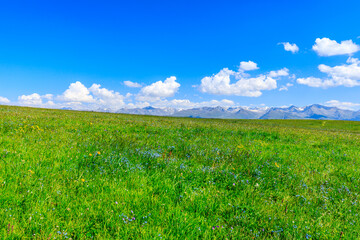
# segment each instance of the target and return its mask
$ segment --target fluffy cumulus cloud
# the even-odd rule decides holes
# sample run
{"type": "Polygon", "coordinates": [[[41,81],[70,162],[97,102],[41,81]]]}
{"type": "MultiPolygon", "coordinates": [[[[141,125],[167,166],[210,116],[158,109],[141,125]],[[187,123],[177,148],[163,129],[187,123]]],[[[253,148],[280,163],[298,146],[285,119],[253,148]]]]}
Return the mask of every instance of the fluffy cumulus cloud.
{"type": "Polygon", "coordinates": [[[259,69],[257,65],[258,64],[252,61],[243,61],[239,63],[241,64],[240,65],[239,70],[246,71],[256,70],[259,69]]]}
{"type": "Polygon", "coordinates": [[[236,104],[232,101],[227,99],[218,100],[214,100],[199,102],[193,102],[188,99],[174,99],[170,101],[166,100],[160,101],[155,103],[154,106],[159,107],[172,107],[176,108],[185,109],[200,107],[214,107],[218,106],[227,107],[233,106],[236,104]]]}
{"type": "Polygon", "coordinates": [[[162,99],[174,96],[174,95],[178,90],[180,86],[180,84],[176,81],[176,77],[172,76],[163,81],[159,81],[152,84],[144,87],[142,88],[137,96],[137,100],[142,101],[147,101],[151,102],[158,101],[162,99]]]}
{"type": "Polygon", "coordinates": [[[18,97],[18,101],[20,105],[28,106],[43,107],[47,107],[51,108],[52,107],[56,107],[54,102],[52,101],[53,95],[51,94],[41,95],[37,93],[32,93],[34,94],[26,95],[22,95],[18,97]]]}
{"type": "Polygon", "coordinates": [[[289,69],[285,68],[275,71],[270,71],[270,73],[268,75],[273,78],[285,76],[288,76],[289,74],[289,69]]]}
{"type": "Polygon", "coordinates": [[[20,104],[25,105],[33,105],[35,106],[42,105],[42,99],[40,95],[36,93],[34,93],[30,95],[22,95],[18,97],[18,100],[20,104]]]}
{"type": "Polygon", "coordinates": [[[38,93],[34,93],[30,95],[23,95],[18,97],[18,105],[41,107],[50,108],[69,108],[79,110],[105,110],[117,110],[125,105],[124,100],[131,97],[131,93],[124,96],[117,92],[103,88],[98,84],[94,84],[89,88],[88,88],[80,82],[79,81],[70,84],[69,88],[64,91],[64,93],[56,97],[51,94],[39,95],[38,93]]]}
{"type": "Polygon", "coordinates": [[[319,56],[326,56],[345,55],[349,55],[354,53],[360,51],[360,46],[356,44],[351,40],[340,41],[342,42],[340,43],[339,43],[334,40],[332,40],[328,38],[317,38],[312,48],[319,56]]]}
{"type": "Polygon", "coordinates": [[[240,67],[239,71],[237,72],[230,70],[227,68],[222,69],[220,72],[212,76],[205,77],[201,80],[200,91],[206,93],[221,95],[231,95],[253,97],[258,97],[262,95],[262,91],[267,90],[272,90],[277,88],[277,78],[283,76],[288,76],[289,74],[286,68],[276,71],[272,71],[268,74],[262,74],[255,77],[250,77],[244,73],[244,69],[240,67]]]}
{"type": "Polygon", "coordinates": [[[279,90],[280,91],[288,91],[288,88],[293,86],[293,84],[292,83],[288,83],[285,85],[280,87],[279,90]]]}
{"type": "Polygon", "coordinates": [[[299,78],[297,79],[297,83],[304,85],[306,85],[312,87],[325,87],[327,84],[325,79],[324,81],[320,78],[312,77],[308,77],[306,78],[299,78]]]}
{"type": "Polygon", "coordinates": [[[125,81],[123,82],[127,87],[136,88],[140,88],[141,86],[141,84],[135,82],[129,81],[125,81]]]}
{"type": "Polygon", "coordinates": [[[58,97],[59,103],[62,107],[69,107],[75,109],[80,109],[95,110],[102,109],[115,110],[125,105],[124,100],[126,97],[130,97],[131,95],[124,96],[117,92],[104,88],[102,88],[100,84],[92,84],[92,86],[88,88],[80,82],[78,81],[74,83],[71,83],[69,87],[63,94],[58,97]]]}
{"type": "Polygon", "coordinates": [[[68,89],[61,95],[59,99],[67,102],[86,103],[90,103],[95,101],[95,100],[91,94],[90,96],[90,92],[88,88],[84,86],[81,82],[78,81],[74,83],[71,83],[68,89]]]}
{"type": "Polygon", "coordinates": [[[9,104],[10,102],[11,101],[7,98],[3,97],[0,96],[0,104],[9,104]]]}
{"type": "Polygon", "coordinates": [[[125,97],[119,93],[112,90],[109,90],[105,88],[101,88],[101,85],[97,84],[93,84],[89,89],[89,91],[93,94],[96,104],[105,107],[113,108],[117,108],[122,107],[125,103],[124,104],[124,99],[125,97]]]}
{"type": "MultiPolygon", "coordinates": [[[[41,95],[37,93],[34,93],[30,95],[19,95],[17,104],[25,106],[29,106],[51,108],[59,108],[79,110],[106,111],[114,112],[121,108],[141,108],[149,106],[158,107],[168,107],[186,109],[200,107],[214,107],[219,106],[226,107],[235,106],[235,103],[231,100],[226,99],[218,100],[213,100],[198,102],[194,102],[188,99],[167,99],[173,97],[181,85],[176,81],[176,77],[170,77],[162,81],[155,82],[140,89],[139,93],[135,95],[130,94],[122,95],[118,92],[103,87],[99,84],[93,84],[89,87],[86,86],[78,81],[70,84],[68,88],[61,94],[56,96],[49,94],[41,95]],[[131,102],[136,99],[136,102],[131,102]]],[[[4,98],[0,97],[0,102],[8,103],[11,102],[4,98]]],[[[239,74],[247,75],[243,71],[239,71],[239,74]]],[[[284,75],[279,72],[279,75],[284,75]]]]}
{"type": "Polygon", "coordinates": [[[358,110],[360,107],[360,103],[345,102],[341,102],[337,100],[330,100],[325,103],[326,106],[335,107],[337,107],[343,109],[354,110],[358,110]]]}
{"type": "Polygon", "coordinates": [[[218,107],[216,106],[227,107],[236,106],[236,104],[231,100],[226,99],[218,100],[212,100],[199,102],[195,102],[188,99],[174,99],[170,100],[166,99],[160,99],[160,100],[152,102],[143,101],[139,101],[135,103],[130,103],[125,106],[129,109],[134,108],[142,108],[150,106],[158,108],[166,108],[187,109],[201,107],[218,107]]]}
{"type": "Polygon", "coordinates": [[[289,52],[295,53],[299,51],[299,47],[294,43],[292,44],[288,42],[283,42],[278,44],[282,44],[284,46],[284,50],[287,51],[291,51],[289,52]]]}
{"type": "Polygon", "coordinates": [[[324,64],[319,64],[318,68],[320,72],[327,74],[327,78],[322,79],[322,78],[311,77],[305,78],[300,78],[296,80],[300,84],[307,85],[311,87],[320,87],[324,88],[340,86],[350,87],[359,86],[360,84],[360,63],[359,59],[355,58],[350,58],[347,60],[347,64],[331,67],[324,64]]]}
{"type": "Polygon", "coordinates": [[[52,100],[53,98],[53,94],[46,94],[41,97],[48,100],[52,100]]]}

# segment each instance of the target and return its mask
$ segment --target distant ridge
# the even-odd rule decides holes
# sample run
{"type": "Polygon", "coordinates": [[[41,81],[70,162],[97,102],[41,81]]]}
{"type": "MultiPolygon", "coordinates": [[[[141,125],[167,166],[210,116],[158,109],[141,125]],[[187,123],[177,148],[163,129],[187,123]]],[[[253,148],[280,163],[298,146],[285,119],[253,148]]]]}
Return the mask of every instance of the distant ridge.
{"type": "Polygon", "coordinates": [[[336,107],[330,107],[317,104],[312,105],[301,108],[295,106],[285,107],[258,108],[236,107],[204,107],[188,109],[162,108],[149,107],[128,109],[126,108],[119,109],[116,113],[120,113],[144,115],[165,116],[183,117],[202,118],[240,119],[312,119],[335,120],[349,120],[360,121],[360,111],[355,111],[340,109],[336,107]]]}

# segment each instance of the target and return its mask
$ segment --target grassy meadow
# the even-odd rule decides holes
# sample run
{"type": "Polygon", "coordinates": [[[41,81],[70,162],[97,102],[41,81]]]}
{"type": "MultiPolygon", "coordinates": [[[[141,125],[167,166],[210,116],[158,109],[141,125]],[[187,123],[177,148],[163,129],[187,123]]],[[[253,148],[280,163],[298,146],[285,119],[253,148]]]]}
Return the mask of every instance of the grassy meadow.
{"type": "Polygon", "coordinates": [[[360,239],[359,210],[360,169],[360,123],[344,121],[298,120],[226,120],[159,117],[53,110],[0,106],[0,239],[334,239],[360,239]]]}

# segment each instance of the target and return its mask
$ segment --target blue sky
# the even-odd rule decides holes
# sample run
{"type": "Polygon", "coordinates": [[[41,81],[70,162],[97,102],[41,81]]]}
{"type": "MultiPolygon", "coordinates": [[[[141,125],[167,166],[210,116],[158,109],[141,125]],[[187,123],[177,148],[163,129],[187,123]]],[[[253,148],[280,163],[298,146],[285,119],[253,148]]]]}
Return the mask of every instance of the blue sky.
{"type": "Polygon", "coordinates": [[[115,110],[122,107],[169,106],[184,108],[202,106],[281,106],[292,105],[303,106],[315,103],[354,109],[360,109],[359,89],[360,85],[360,34],[359,1],[192,1],[15,1],[2,1],[0,9],[0,104],[43,107],[85,109],[107,108],[115,110]]]}

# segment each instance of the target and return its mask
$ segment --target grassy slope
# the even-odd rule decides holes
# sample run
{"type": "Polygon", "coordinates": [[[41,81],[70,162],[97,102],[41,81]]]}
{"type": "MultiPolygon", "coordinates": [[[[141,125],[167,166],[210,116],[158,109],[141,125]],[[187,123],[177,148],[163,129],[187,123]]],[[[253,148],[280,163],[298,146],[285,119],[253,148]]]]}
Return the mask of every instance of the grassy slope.
{"type": "Polygon", "coordinates": [[[358,192],[359,188],[359,144],[360,123],[339,121],[269,120],[220,120],[175,118],[48,110],[0,106],[0,238],[24,238],[59,239],[108,238],[157,239],[232,238],[311,238],[315,239],[332,238],[352,239],[360,237],[358,192]]]}

